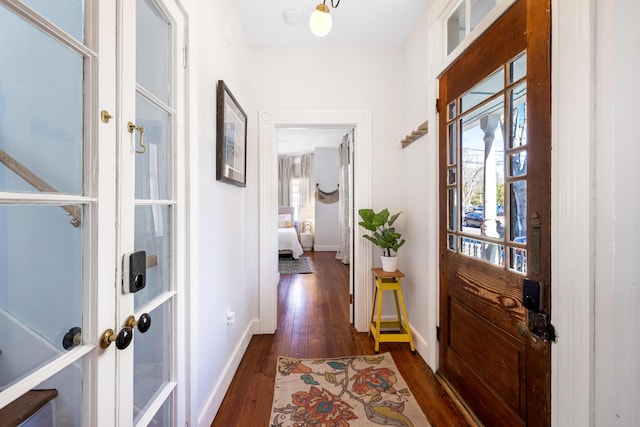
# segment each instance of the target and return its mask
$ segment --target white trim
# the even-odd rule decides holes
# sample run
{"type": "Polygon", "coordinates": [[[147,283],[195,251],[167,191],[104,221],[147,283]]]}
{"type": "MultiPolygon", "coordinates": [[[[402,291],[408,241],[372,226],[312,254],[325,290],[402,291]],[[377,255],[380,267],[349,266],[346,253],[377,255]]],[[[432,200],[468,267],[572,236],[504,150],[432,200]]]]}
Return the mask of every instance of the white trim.
{"type": "MultiPolygon", "coordinates": [[[[354,201],[351,214],[362,208],[370,208],[372,201],[372,186],[371,155],[372,149],[371,112],[364,110],[326,111],[279,111],[262,110],[259,112],[260,182],[259,206],[260,212],[259,226],[260,244],[259,250],[260,324],[260,334],[275,333],[277,322],[277,295],[278,273],[277,253],[278,253],[276,225],[277,205],[277,128],[289,126],[301,127],[343,125],[354,127],[354,188],[354,201]]],[[[371,243],[364,239],[354,239],[352,263],[354,269],[355,309],[355,329],[363,332],[368,330],[372,293],[371,279],[372,253],[371,243]]]]}
{"type": "Polygon", "coordinates": [[[552,17],[552,198],[552,321],[557,329],[558,337],[557,344],[552,344],[551,392],[552,426],[592,426],[594,422],[593,342],[594,332],[594,181],[594,81],[595,77],[594,50],[595,24],[594,1],[566,0],[554,2],[552,17]]]}
{"type": "Polygon", "coordinates": [[[203,409],[199,415],[197,421],[197,426],[202,427],[210,427],[212,423],[236,372],[253,335],[258,333],[259,321],[256,319],[252,319],[229,358],[227,363],[224,367],[218,381],[207,399],[203,409]]]}

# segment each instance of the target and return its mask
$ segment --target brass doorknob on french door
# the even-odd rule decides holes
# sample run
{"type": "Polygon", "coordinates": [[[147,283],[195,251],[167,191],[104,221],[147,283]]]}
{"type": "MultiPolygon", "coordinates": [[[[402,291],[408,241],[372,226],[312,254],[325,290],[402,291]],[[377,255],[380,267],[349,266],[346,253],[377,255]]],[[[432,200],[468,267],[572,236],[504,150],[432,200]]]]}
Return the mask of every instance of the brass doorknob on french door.
{"type": "Polygon", "coordinates": [[[137,321],[135,320],[135,316],[131,315],[125,321],[125,325],[131,328],[137,327],[139,332],[144,333],[148,331],[151,325],[151,316],[147,313],[143,313],[137,321]]]}
{"type": "Polygon", "coordinates": [[[117,349],[122,350],[127,348],[131,344],[133,337],[133,331],[131,327],[125,326],[116,336],[113,329],[109,329],[105,330],[101,336],[100,341],[100,345],[103,349],[109,347],[112,342],[115,342],[117,349]]]}
{"type": "Polygon", "coordinates": [[[78,345],[82,342],[82,336],[80,327],[72,327],[63,337],[62,345],[65,350],[68,350],[78,345]]]}

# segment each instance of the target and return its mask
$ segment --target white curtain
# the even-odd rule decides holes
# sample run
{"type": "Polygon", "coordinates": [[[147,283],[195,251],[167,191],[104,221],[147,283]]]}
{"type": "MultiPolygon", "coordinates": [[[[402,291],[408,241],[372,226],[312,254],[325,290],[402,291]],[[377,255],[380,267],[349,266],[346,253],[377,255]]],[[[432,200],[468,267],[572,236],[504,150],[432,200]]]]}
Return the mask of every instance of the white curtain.
{"type": "Polygon", "coordinates": [[[287,156],[278,156],[278,164],[279,168],[278,177],[278,206],[290,206],[291,196],[291,182],[293,162],[293,157],[287,156]]]}
{"type": "Polygon", "coordinates": [[[339,249],[335,257],[341,259],[345,265],[350,263],[350,226],[349,222],[350,200],[349,196],[350,190],[350,153],[352,146],[352,134],[350,133],[344,136],[339,148],[340,168],[339,175],[339,249]]]}
{"type": "Polygon", "coordinates": [[[301,154],[300,161],[300,179],[299,183],[300,203],[299,207],[306,208],[315,207],[314,187],[313,183],[314,179],[314,154],[312,153],[301,154]]]}

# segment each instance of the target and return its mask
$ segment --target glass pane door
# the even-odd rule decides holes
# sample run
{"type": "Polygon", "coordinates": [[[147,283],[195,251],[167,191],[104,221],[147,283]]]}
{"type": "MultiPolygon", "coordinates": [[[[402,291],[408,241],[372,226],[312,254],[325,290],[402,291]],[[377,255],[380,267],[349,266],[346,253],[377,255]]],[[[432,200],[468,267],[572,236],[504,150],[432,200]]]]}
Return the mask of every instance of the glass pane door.
{"type": "Polygon", "coordinates": [[[49,399],[54,402],[49,417],[58,425],[79,426],[83,424],[83,371],[89,364],[85,359],[96,354],[91,337],[83,332],[91,327],[89,311],[83,309],[90,293],[91,274],[88,257],[90,250],[87,236],[91,234],[90,214],[96,203],[91,194],[92,183],[84,179],[88,142],[84,131],[89,125],[85,112],[84,94],[93,84],[84,74],[96,56],[84,43],[84,6],[82,1],[58,2],[54,8],[40,2],[26,2],[36,9],[0,2],[0,135],[0,419],[16,415],[11,403],[33,401],[34,390],[50,389],[49,399]]]}
{"type": "Polygon", "coordinates": [[[163,3],[150,0],[136,0],[135,29],[135,125],[138,129],[134,132],[135,162],[133,215],[134,251],[146,251],[146,287],[134,295],[134,310],[137,320],[146,313],[152,318],[151,328],[145,333],[135,332],[133,363],[133,419],[135,425],[170,426],[174,417],[176,381],[172,364],[174,360],[175,286],[174,232],[175,228],[176,188],[175,164],[176,156],[176,101],[174,84],[176,49],[176,28],[163,3]]]}

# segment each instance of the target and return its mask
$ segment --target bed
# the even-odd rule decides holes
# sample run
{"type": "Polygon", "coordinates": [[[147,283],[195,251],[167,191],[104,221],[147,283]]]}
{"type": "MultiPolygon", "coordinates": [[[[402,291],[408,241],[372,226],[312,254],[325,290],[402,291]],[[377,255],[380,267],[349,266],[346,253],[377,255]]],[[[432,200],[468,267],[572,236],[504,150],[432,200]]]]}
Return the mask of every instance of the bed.
{"type": "Polygon", "coordinates": [[[298,259],[304,252],[299,241],[297,230],[294,226],[292,218],[293,218],[293,207],[279,207],[278,224],[278,246],[279,254],[290,254],[294,259],[298,259]]]}

